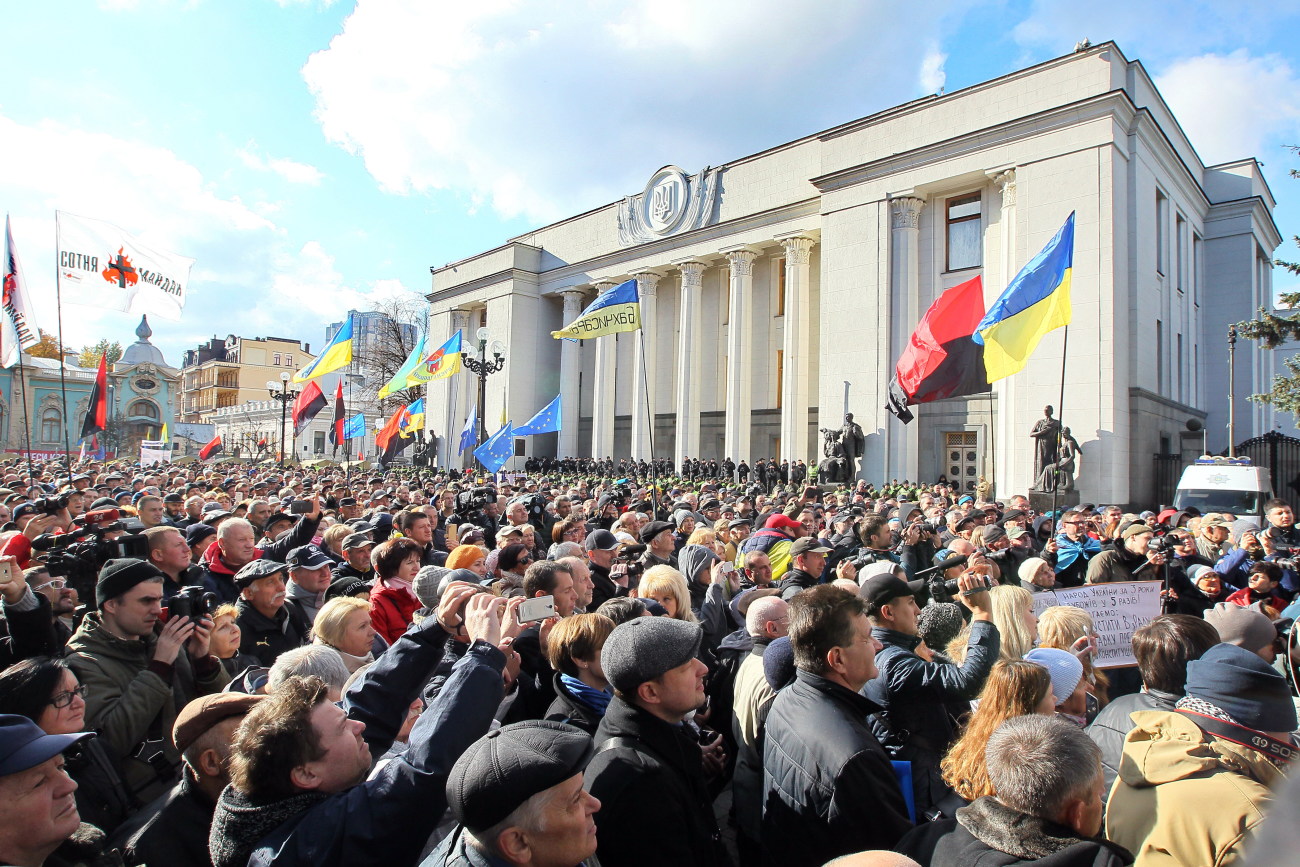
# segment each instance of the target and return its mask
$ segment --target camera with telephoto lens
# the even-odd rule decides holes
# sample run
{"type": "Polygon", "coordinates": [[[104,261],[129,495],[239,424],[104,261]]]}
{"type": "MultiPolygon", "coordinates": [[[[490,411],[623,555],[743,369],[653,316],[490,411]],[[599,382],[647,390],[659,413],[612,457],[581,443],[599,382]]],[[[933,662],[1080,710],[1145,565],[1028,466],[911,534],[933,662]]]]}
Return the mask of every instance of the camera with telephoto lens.
{"type": "Polygon", "coordinates": [[[1171,536],[1165,535],[1158,535],[1151,538],[1147,544],[1147,550],[1148,554],[1162,554],[1167,558],[1171,558],[1175,556],[1175,551],[1179,544],[1177,539],[1171,536]]]}
{"type": "Polygon", "coordinates": [[[54,515],[67,508],[69,504],[71,494],[65,493],[57,496],[43,497],[32,501],[32,505],[38,514],[47,515],[54,515]]]}
{"type": "Polygon", "coordinates": [[[1272,562],[1276,563],[1280,569],[1294,571],[1300,571],[1300,560],[1297,560],[1295,548],[1291,546],[1275,545],[1272,558],[1272,562]]]}
{"type": "Polygon", "coordinates": [[[194,586],[188,586],[183,588],[168,601],[168,618],[187,617],[197,621],[211,615],[216,608],[218,603],[217,595],[204,591],[202,587],[194,586]]]}
{"type": "Polygon", "coordinates": [[[454,512],[460,523],[467,521],[483,510],[486,506],[495,501],[495,495],[491,488],[485,487],[479,487],[473,489],[459,492],[456,496],[454,503],[454,512]]]}

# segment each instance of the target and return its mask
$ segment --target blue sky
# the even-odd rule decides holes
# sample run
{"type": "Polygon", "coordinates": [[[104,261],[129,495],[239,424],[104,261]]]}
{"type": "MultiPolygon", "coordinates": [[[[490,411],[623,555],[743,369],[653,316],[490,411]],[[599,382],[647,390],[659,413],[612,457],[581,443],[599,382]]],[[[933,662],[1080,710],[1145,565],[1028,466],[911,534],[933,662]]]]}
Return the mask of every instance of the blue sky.
{"type": "MultiPolygon", "coordinates": [[[[6,4],[0,90],[0,207],[9,212],[41,326],[53,332],[53,211],[57,208],[113,222],[157,245],[197,259],[185,314],[179,322],[155,321],[155,341],[175,365],[182,350],[216,334],[293,336],[321,348],[325,324],[383,297],[428,292],[430,268],[488,249],[529,228],[637,192],[655,169],[672,162],[694,171],[945,88],[957,89],[1069,51],[1079,39],[1116,40],[1128,57],[1144,61],[1207,164],[1255,154],[1265,163],[1284,237],[1300,234],[1300,182],[1286,176],[1300,161],[1282,146],[1300,143],[1300,59],[1291,36],[1300,30],[1300,6],[1255,2],[915,0],[905,5],[879,0],[684,0],[448,3],[441,0],[187,0],[51,0],[6,4]]],[[[130,342],[134,316],[68,306],[63,320],[68,344],[79,346],[104,336],[130,342]]],[[[1300,259],[1289,239],[1279,255],[1300,259]]]]}

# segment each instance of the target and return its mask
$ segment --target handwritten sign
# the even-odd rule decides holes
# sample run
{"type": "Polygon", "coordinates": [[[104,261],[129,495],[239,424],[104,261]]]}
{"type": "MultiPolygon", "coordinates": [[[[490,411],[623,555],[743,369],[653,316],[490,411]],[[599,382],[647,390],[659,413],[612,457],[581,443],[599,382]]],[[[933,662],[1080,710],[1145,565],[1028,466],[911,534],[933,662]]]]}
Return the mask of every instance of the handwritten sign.
{"type": "Polygon", "coordinates": [[[1132,633],[1161,613],[1160,594],[1162,582],[1156,581],[1103,583],[1034,594],[1034,613],[1040,616],[1044,610],[1052,606],[1065,605],[1084,609],[1092,616],[1097,635],[1098,652],[1093,664],[1099,669],[1136,665],[1131,644],[1132,633]]]}

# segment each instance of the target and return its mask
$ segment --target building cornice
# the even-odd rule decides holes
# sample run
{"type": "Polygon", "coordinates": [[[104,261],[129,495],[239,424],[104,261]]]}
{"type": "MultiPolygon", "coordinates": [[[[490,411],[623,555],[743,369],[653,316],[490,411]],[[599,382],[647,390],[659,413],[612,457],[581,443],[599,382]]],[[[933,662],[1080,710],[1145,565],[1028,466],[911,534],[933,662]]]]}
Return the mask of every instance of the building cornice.
{"type": "Polygon", "coordinates": [[[1190,416],[1203,420],[1207,417],[1207,411],[1203,410],[1158,394],[1147,389],[1137,386],[1130,386],[1128,390],[1130,398],[1138,397],[1190,416]]]}

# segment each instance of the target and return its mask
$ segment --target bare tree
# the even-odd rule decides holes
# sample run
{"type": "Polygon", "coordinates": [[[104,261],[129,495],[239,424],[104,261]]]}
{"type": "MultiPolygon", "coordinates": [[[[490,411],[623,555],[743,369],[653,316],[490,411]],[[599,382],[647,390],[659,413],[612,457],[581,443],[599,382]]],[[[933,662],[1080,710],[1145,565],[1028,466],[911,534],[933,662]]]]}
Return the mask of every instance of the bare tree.
{"type": "MultiPolygon", "coordinates": [[[[427,305],[421,296],[413,294],[391,296],[377,301],[370,310],[381,315],[372,320],[368,338],[355,345],[354,358],[368,391],[376,393],[395,375],[410,355],[426,325],[427,305]]],[[[381,413],[388,414],[424,395],[424,386],[413,386],[392,392],[377,404],[381,413]]]]}

